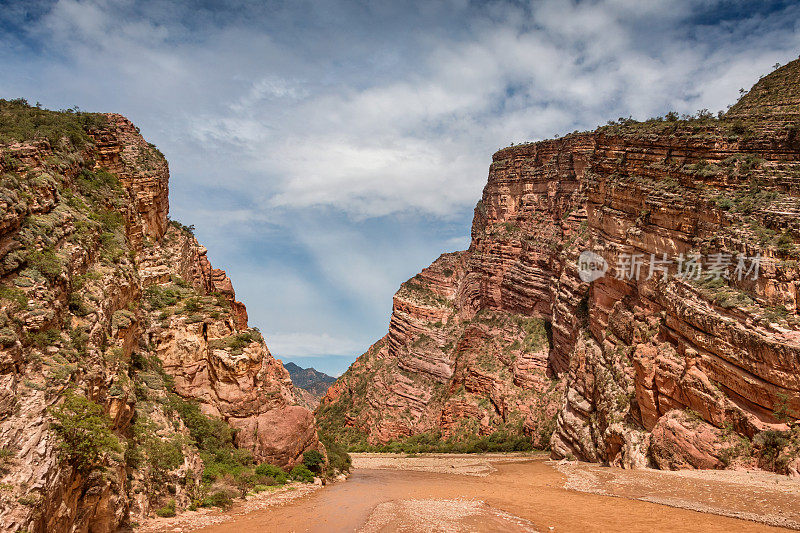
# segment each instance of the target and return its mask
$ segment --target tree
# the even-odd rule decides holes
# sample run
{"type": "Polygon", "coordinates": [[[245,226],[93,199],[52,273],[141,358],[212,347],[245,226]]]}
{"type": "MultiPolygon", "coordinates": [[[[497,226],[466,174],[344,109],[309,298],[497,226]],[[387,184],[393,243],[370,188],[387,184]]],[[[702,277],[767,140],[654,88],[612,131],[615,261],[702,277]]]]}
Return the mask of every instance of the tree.
{"type": "Polygon", "coordinates": [[[63,459],[80,471],[91,471],[99,465],[100,460],[105,453],[120,449],[119,442],[110,429],[110,421],[106,415],[103,407],[83,396],[79,396],[69,391],[62,404],[51,409],[50,413],[56,421],[51,426],[54,431],[58,442],[58,449],[63,459]]]}
{"type": "Polygon", "coordinates": [[[321,467],[325,460],[325,458],[319,451],[315,450],[312,450],[304,452],[303,457],[303,463],[310,471],[315,472],[321,472],[321,467]]]}

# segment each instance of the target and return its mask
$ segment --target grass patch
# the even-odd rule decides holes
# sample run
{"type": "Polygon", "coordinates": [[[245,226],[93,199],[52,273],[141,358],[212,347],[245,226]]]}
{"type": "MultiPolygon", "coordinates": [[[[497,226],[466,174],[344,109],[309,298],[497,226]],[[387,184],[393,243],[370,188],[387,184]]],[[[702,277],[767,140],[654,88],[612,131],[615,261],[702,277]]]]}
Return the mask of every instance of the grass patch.
{"type": "Polygon", "coordinates": [[[31,107],[25,99],[19,98],[10,100],[0,99],[0,142],[5,143],[30,141],[36,139],[47,139],[52,147],[57,148],[62,146],[65,141],[75,148],[79,148],[92,141],[86,130],[100,128],[108,122],[102,114],[80,112],[77,108],[58,111],[53,111],[42,108],[38,105],[31,107]]]}

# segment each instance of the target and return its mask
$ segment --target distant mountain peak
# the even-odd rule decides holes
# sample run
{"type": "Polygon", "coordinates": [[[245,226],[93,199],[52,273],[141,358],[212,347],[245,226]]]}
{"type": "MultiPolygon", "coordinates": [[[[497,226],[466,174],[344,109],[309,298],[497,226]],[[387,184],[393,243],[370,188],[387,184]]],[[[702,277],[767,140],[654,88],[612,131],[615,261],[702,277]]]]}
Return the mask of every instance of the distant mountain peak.
{"type": "Polygon", "coordinates": [[[307,368],[303,368],[292,362],[285,362],[284,367],[289,373],[293,383],[297,389],[301,389],[309,394],[299,394],[300,403],[310,408],[314,408],[320,399],[327,391],[327,390],[337,379],[317,370],[312,367],[307,368]]]}

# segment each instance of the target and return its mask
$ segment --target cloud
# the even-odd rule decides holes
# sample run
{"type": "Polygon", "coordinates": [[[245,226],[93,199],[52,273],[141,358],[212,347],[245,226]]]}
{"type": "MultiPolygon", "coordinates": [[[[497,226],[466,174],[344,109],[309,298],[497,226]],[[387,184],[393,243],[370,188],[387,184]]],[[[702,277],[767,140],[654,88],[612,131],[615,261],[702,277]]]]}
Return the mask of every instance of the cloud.
{"type": "Polygon", "coordinates": [[[291,354],[291,358],[300,357],[309,357],[352,356],[365,348],[359,344],[348,338],[337,338],[328,334],[296,333],[272,333],[268,331],[264,333],[265,340],[274,354],[291,354]]]}
{"type": "Polygon", "coordinates": [[[794,59],[800,48],[800,4],[783,2],[614,0],[503,2],[298,1],[285,3],[244,0],[205,3],[117,0],[59,0],[55,2],[7,2],[0,14],[0,64],[8,75],[0,78],[0,93],[6,97],[23,96],[53,108],[71,107],[120,112],[131,118],[171,161],[171,212],[195,226],[216,265],[228,269],[255,325],[261,326],[277,356],[359,353],[384,333],[392,294],[401,283],[443,252],[466,247],[473,207],[484,187],[491,153],[508,143],[543,139],[630,115],[640,119],[674,110],[683,113],[724,108],[773,64],[794,59]]]}

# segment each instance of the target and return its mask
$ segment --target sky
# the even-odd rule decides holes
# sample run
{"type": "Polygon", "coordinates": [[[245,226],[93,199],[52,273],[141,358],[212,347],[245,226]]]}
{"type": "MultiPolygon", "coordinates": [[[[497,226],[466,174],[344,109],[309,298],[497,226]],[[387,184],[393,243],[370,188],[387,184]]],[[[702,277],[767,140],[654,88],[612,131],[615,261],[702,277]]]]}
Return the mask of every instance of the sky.
{"type": "Polygon", "coordinates": [[[215,267],[228,271],[240,300],[247,305],[251,325],[260,328],[274,356],[337,375],[387,331],[393,292],[442,253],[468,248],[472,211],[484,187],[492,153],[505,146],[592,128],[622,116],[643,119],[672,111],[723,110],[775,64],[789,62],[800,55],[800,3],[787,1],[644,0],[544,1],[263,1],[240,0],[191,2],[111,0],[0,1],[0,98],[22,97],[52,109],[78,106],[81,110],[122,113],[169,159],[171,217],[194,226],[215,267]]]}

